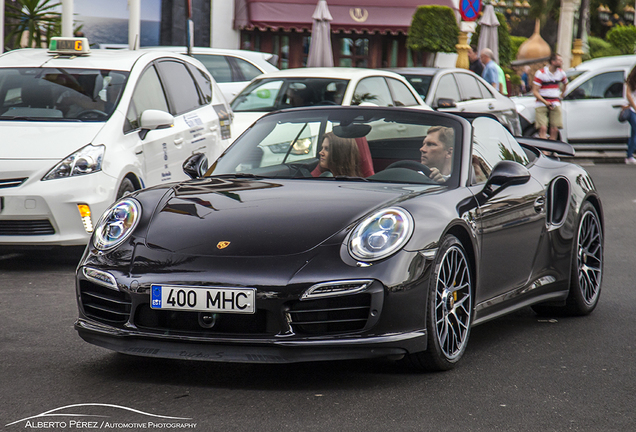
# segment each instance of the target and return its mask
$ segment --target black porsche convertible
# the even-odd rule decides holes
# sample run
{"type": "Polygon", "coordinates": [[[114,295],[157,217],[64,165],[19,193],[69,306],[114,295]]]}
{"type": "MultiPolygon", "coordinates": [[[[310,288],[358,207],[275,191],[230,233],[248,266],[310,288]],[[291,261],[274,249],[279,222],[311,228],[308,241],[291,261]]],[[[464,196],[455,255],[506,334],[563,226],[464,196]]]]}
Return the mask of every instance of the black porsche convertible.
{"type": "Polygon", "coordinates": [[[528,306],[539,314],[586,315],[596,307],[600,295],[603,264],[603,215],[601,201],[590,176],[583,168],[558,159],[574,152],[567,144],[513,137],[495,118],[471,114],[460,115],[399,108],[357,107],[318,107],[281,111],[261,117],[210,168],[203,154],[192,155],[183,165],[192,180],[139,190],[120,199],[101,217],[77,269],[76,286],[79,314],[74,328],[89,343],[130,355],[229,362],[291,362],[386,357],[426,370],[446,370],[455,366],[465,352],[472,326],[528,306]]]}

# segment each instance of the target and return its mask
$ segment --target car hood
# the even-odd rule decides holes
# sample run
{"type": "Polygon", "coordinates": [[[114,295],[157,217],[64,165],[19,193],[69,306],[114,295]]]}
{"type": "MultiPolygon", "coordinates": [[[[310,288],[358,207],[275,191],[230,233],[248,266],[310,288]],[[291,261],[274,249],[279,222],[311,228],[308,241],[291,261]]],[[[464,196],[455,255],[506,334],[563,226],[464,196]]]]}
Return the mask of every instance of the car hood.
{"type": "Polygon", "coordinates": [[[334,237],[375,208],[393,203],[414,191],[398,187],[389,187],[385,184],[351,183],[323,179],[309,180],[231,180],[215,178],[207,178],[180,184],[173,187],[156,208],[146,235],[147,246],[179,253],[207,256],[239,256],[244,257],[300,254],[328,241],[341,243],[344,234],[334,237]]]}
{"type": "Polygon", "coordinates": [[[105,123],[85,122],[59,122],[53,123],[25,121],[0,121],[0,132],[3,144],[0,148],[0,159],[46,159],[59,160],[65,157],[93,141],[98,132],[102,129],[105,123]]]}
{"type": "Polygon", "coordinates": [[[233,112],[234,117],[231,126],[231,131],[232,141],[237,138],[257,120],[268,112],[233,112]]]}

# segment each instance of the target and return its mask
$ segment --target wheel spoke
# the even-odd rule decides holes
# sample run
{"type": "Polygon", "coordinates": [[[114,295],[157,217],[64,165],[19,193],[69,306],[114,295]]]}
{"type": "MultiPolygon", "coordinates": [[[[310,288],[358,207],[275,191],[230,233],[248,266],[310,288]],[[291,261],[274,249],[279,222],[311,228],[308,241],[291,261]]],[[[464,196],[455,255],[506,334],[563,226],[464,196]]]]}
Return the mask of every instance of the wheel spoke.
{"type": "Polygon", "coordinates": [[[602,240],[599,221],[593,212],[589,211],[584,214],[580,225],[578,237],[579,246],[578,251],[578,276],[579,288],[585,302],[589,304],[594,302],[600,288],[602,263],[602,240]]]}

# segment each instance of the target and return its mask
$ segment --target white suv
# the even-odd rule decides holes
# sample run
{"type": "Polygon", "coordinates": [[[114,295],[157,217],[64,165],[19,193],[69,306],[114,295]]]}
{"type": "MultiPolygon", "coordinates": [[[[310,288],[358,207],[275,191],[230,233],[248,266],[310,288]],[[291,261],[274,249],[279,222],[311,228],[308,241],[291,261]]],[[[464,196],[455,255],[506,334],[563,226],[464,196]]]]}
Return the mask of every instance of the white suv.
{"type": "Polygon", "coordinates": [[[89,50],[86,38],[76,40],[62,38],[52,43],[52,50],[30,49],[11,51],[0,56],[0,191],[0,245],[72,246],[86,244],[96,221],[111,203],[127,192],[144,187],[187,178],[182,169],[184,160],[194,153],[204,153],[210,161],[215,160],[229,144],[231,111],[211,76],[200,62],[187,56],[161,51],[89,50]]]}

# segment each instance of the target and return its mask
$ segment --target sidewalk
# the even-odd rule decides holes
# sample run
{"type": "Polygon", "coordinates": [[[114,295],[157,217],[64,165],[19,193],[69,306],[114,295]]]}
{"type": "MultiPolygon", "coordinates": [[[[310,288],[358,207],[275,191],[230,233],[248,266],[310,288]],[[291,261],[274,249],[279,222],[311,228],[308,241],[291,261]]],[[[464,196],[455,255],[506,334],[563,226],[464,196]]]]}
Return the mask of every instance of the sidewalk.
{"type": "Polygon", "coordinates": [[[578,150],[574,157],[561,157],[562,160],[570,160],[574,163],[581,165],[610,164],[624,164],[625,156],[625,151],[615,150],[578,150]]]}

